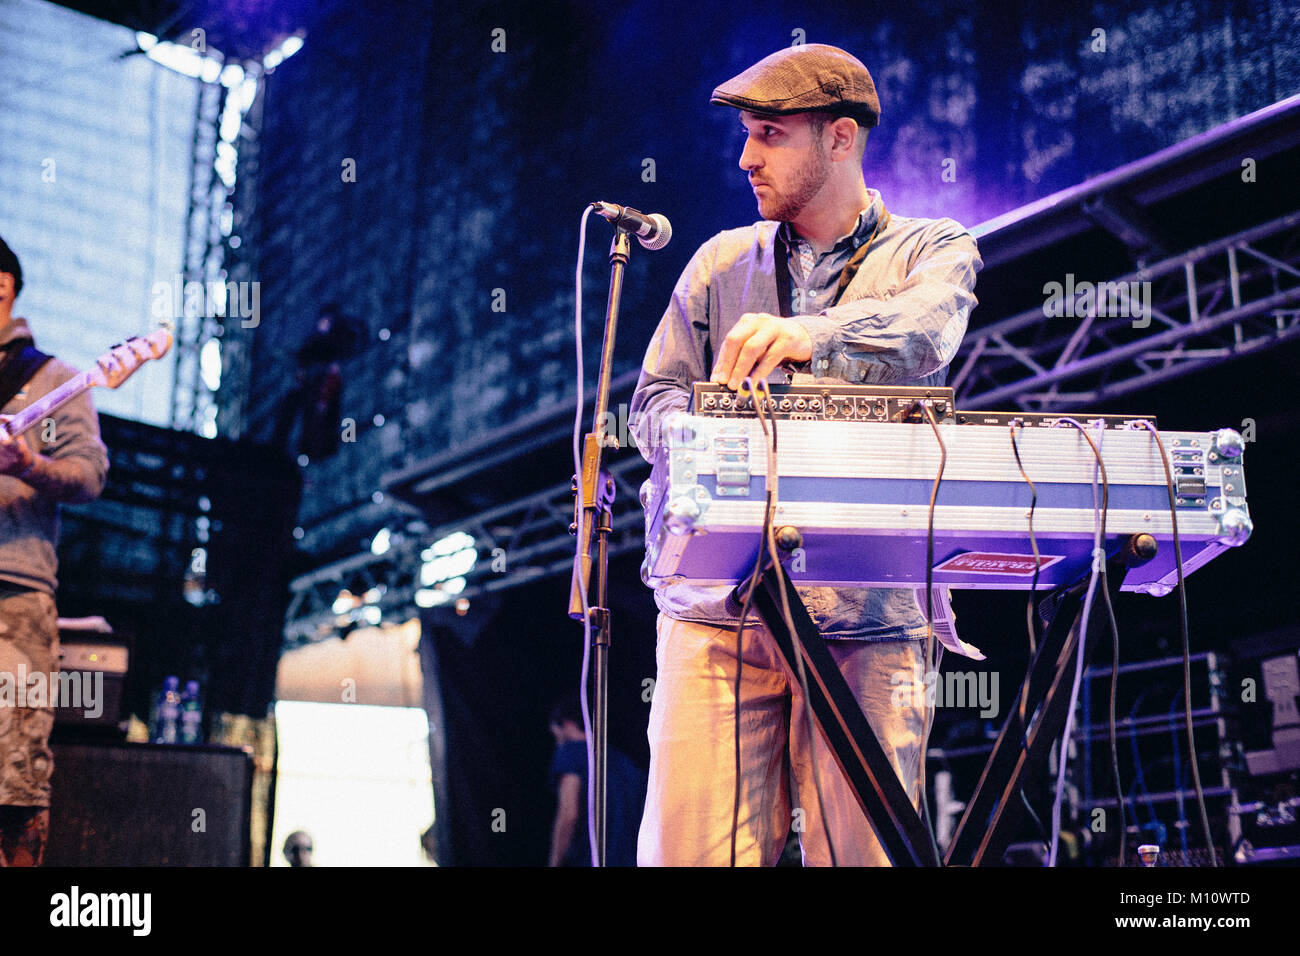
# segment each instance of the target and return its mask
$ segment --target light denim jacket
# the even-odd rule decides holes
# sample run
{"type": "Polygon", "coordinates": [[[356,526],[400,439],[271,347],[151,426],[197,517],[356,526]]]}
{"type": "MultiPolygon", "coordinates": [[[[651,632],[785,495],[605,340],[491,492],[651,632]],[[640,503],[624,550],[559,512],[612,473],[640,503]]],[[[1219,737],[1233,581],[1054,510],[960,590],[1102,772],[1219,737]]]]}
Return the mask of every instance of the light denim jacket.
{"type": "MultiPolygon", "coordinates": [[[[974,238],[953,219],[928,220],[891,215],[838,303],[815,314],[790,316],[807,329],[812,340],[812,358],[792,379],[797,384],[838,383],[941,386],[966,330],[977,272],[982,265],[974,238]]],[[[717,234],[700,247],[686,267],[647,350],[628,420],[643,456],[655,466],[651,486],[662,480],[657,459],[662,424],[673,411],[689,409],[692,383],[707,380],[724,338],[744,312],[780,314],[774,267],[779,223],[766,221],[717,234]]],[[[919,639],[925,635],[925,618],[911,589],[869,589],[802,587],[797,590],[824,637],[882,641],[919,639]]],[[[740,608],[729,598],[732,588],[681,583],[656,587],[654,600],[667,617],[722,626],[737,624],[740,608]]],[[[871,190],[869,207],[858,222],[857,236],[869,235],[885,210],[879,194],[871,190]]],[[[826,288],[808,288],[800,299],[800,270],[792,265],[792,298],[797,301],[827,301],[826,288]]],[[[841,240],[838,254],[847,259],[850,244],[841,240]]],[[[785,372],[777,371],[771,381],[786,381],[785,372]]],[[[832,290],[840,270],[829,276],[832,290]]]]}

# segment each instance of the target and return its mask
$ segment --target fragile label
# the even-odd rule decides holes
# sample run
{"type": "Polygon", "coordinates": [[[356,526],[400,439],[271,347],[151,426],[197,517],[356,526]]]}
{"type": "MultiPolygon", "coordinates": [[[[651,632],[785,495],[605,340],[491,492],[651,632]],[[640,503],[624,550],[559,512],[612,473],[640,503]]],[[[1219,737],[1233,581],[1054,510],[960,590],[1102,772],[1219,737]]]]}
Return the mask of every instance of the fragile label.
{"type": "MultiPolygon", "coordinates": [[[[1035,560],[1033,555],[981,552],[967,552],[955,556],[937,565],[933,570],[958,573],[1032,576],[1035,569],[1035,560]]],[[[1060,555],[1039,555],[1038,568],[1040,572],[1064,558],[1060,555]]]]}

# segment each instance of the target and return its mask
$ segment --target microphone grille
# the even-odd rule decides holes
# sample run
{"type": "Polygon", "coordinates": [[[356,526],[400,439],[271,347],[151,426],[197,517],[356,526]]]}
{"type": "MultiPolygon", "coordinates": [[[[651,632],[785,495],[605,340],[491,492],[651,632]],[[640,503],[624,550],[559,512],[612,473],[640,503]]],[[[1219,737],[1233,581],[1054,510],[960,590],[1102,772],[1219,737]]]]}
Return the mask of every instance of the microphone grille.
{"type": "Polygon", "coordinates": [[[647,217],[658,226],[658,232],[653,236],[649,238],[638,237],[642,246],[648,250],[658,250],[667,245],[672,235],[672,228],[667,218],[661,214],[654,213],[647,217]]]}

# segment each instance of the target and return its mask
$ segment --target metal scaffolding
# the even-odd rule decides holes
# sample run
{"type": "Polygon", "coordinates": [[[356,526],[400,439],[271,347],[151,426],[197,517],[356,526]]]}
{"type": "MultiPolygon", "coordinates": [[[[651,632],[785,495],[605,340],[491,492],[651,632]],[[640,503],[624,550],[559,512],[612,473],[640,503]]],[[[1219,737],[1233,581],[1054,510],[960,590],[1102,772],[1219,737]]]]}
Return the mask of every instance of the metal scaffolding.
{"type": "MultiPolygon", "coordinates": [[[[216,172],[217,148],[220,122],[228,91],[219,83],[200,82],[197,100],[191,159],[188,212],[184,248],[183,279],[187,291],[195,281],[206,290],[209,282],[217,282],[223,259],[224,245],[220,227],[220,212],[226,200],[226,190],[216,172]]],[[[213,393],[202,383],[200,355],[203,344],[216,333],[217,321],[206,315],[206,293],[200,302],[186,294],[183,313],[177,320],[174,332],[176,361],[171,403],[170,427],[200,433],[213,401],[213,393]]]]}
{"type": "Polygon", "coordinates": [[[963,410],[993,409],[1011,401],[1026,411],[1055,411],[1067,406],[1083,407],[1187,374],[1205,366],[1276,345],[1300,332],[1300,210],[1108,281],[1091,284],[1077,325],[1066,335],[1041,306],[968,333],[950,383],[963,410]],[[1131,293],[1136,289],[1149,305],[1149,315],[1131,293]],[[1111,307],[1107,314],[1096,307],[1103,297],[1111,307]],[[1096,293],[1103,285],[1113,292],[1105,297],[1096,293]]]}
{"type": "MultiPolygon", "coordinates": [[[[466,586],[456,597],[470,599],[482,594],[497,592],[571,571],[575,539],[567,530],[574,517],[571,484],[565,483],[440,526],[417,538],[406,538],[381,556],[366,551],[293,579],[285,630],[286,643],[294,645],[334,634],[339,618],[331,606],[343,588],[359,595],[368,591],[379,596],[373,603],[384,616],[414,614],[416,593],[420,588],[421,552],[432,543],[458,531],[472,535],[480,557],[474,568],[465,574],[466,586]]],[[[649,475],[649,467],[635,451],[624,451],[609,467],[617,486],[609,550],[611,557],[642,547],[644,522],[638,486],[649,475]]]]}
{"type": "MultiPolygon", "coordinates": [[[[266,77],[260,65],[250,61],[244,65],[245,75],[256,82],[256,91],[251,104],[241,123],[236,145],[238,161],[236,185],[230,196],[232,207],[230,236],[225,239],[227,280],[237,284],[258,282],[257,272],[260,250],[261,223],[257,198],[260,175],[262,122],[266,77]]],[[[221,386],[217,394],[217,426],[219,434],[234,439],[242,438],[247,421],[252,360],[252,339],[257,334],[256,323],[242,320],[224,324],[221,340],[222,364],[221,386]]]]}

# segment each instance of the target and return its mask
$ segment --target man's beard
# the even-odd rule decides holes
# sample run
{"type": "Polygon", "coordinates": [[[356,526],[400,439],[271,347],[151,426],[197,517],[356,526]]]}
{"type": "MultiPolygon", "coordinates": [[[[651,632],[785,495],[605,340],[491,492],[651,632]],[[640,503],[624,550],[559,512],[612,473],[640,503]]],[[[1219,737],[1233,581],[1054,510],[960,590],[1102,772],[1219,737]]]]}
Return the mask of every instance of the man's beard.
{"type": "Polygon", "coordinates": [[[793,221],[826,183],[831,173],[831,163],[823,146],[819,141],[816,151],[795,171],[792,182],[786,191],[778,192],[772,184],[768,183],[773,195],[769,200],[769,208],[765,210],[763,200],[758,201],[760,214],[769,221],[787,222],[793,221]]]}

